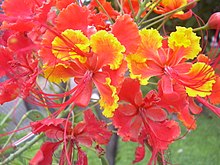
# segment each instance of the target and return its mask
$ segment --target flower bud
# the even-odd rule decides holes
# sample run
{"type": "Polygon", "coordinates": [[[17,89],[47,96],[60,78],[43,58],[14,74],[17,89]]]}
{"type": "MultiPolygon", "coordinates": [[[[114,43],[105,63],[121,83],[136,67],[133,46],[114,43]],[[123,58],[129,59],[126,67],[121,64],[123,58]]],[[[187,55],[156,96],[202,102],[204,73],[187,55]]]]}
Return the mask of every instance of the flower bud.
{"type": "Polygon", "coordinates": [[[215,12],[217,13],[212,14],[207,23],[209,29],[220,29],[220,12],[215,12]]]}

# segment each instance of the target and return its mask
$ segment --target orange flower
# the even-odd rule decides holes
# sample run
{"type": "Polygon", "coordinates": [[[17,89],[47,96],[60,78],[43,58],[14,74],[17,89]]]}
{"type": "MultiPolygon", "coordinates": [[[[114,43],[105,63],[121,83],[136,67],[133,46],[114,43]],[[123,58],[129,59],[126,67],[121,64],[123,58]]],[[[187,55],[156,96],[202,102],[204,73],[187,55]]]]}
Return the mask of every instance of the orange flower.
{"type": "MultiPolygon", "coordinates": [[[[94,83],[100,94],[100,106],[104,109],[103,114],[107,117],[112,117],[114,111],[118,106],[118,98],[117,94],[120,88],[120,85],[123,81],[126,68],[126,64],[124,61],[124,53],[134,52],[137,48],[137,43],[139,42],[140,38],[137,27],[129,15],[124,15],[116,19],[115,23],[112,27],[112,33],[103,30],[95,31],[91,34],[86,33],[86,31],[83,32],[79,29],[69,29],[69,25],[66,25],[67,29],[60,33],[52,30],[48,31],[44,36],[43,43],[46,45],[39,51],[44,62],[44,74],[45,78],[52,82],[57,83],[68,81],[73,77],[77,85],[75,88],[59,96],[72,95],[68,101],[65,104],[73,102],[80,106],[88,106],[92,92],[93,86],[94,83]],[[119,33],[125,24],[128,30],[121,33],[119,33]]],[[[68,9],[61,11],[68,13],[73,8],[68,5],[68,9]]],[[[65,30],[65,25],[61,27],[65,30]]],[[[84,30],[88,28],[80,27],[84,30]]],[[[59,20],[62,19],[60,15],[59,20]]]]}
{"type": "MultiPolygon", "coordinates": [[[[163,14],[167,13],[176,9],[184,6],[188,4],[187,0],[162,0],[159,4],[159,5],[154,8],[154,12],[158,14],[163,14]]],[[[178,18],[182,20],[185,20],[191,17],[192,15],[192,11],[190,8],[185,14],[183,10],[177,12],[173,14],[172,14],[170,18],[178,18]]],[[[154,3],[156,3],[155,1],[154,3]]]]}
{"type": "Polygon", "coordinates": [[[202,97],[211,94],[212,87],[215,81],[214,71],[210,66],[204,63],[200,62],[193,64],[189,62],[186,62],[186,60],[195,58],[201,50],[199,43],[200,38],[193,33],[191,28],[177,27],[177,31],[170,34],[167,41],[162,42],[163,37],[157,31],[152,29],[148,30],[141,30],[140,33],[141,38],[141,42],[136,52],[127,56],[127,60],[131,78],[136,78],[140,80],[141,84],[145,85],[152,76],[159,76],[163,82],[163,87],[164,92],[168,93],[172,93],[173,89],[172,85],[176,82],[185,87],[188,95],[194,97],[198,95],[202,97]]]}

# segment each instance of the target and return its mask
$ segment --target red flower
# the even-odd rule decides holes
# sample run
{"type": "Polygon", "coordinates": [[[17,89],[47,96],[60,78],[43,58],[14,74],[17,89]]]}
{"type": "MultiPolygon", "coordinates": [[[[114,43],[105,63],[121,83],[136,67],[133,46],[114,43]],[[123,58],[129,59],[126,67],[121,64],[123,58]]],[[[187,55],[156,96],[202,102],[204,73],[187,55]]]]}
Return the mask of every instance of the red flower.
{"type": "Polygon", "coordinates": [[[53,32],[47,31],[41,44],[47,45],[41,49],[40,55],[45,62],[44,67],[45,68],[44,73],[45,78],[50,81],[58,83],[62,81],[68,81],[72,76],[77,84],[72,93],[68,92],[65,94],[72,95],[69,101],[63,104],[68,105],[71,101],[80,106],[87,106],[91,98],[93,84],[96,86],[100,94],[101,98],[99,102],[102,109],[104,109],[103,114],[107,117],[112,117],[114,111],[118,106],[117,102],[118,98],[117,93],[124,76],[126,70],[126,66],[124,60],[124,54],[132,52],[137,49],[136,42],[140,41],[137,25],[134,24],[132,19],[127,15],[119,17],[112,28],[112,33],[105,30],[101,30],[90,33],[88,28],[89,24],[88,17],[90,13],[87,8],[81,8],[75,4],[71,4],[67,8],[63,10],[57,18],[60,22],[56,24],[60,30],[65,30],[60,34],[54,31],[53,32]],[[66,15],[69,13],[76,13],[72,11],[79,11],[77,15],[70,17],[71,21],[66,21],[66,15]],[[119,33],[125,23],[126,23],[128,31],[124,31],[123,33],[119,33]],[[81,19],[80,15],[85,15],[85,18],[81,19]],[[126,38],[122,37],[126,34],[126,38]],[[73,23],[77,20],[76,24],[73,23]]]}
{"type": "Polygon", "coordinates": [[[180,133],[180,129],[177,122],[168,119],[167,114],[162,107],[157,104],[160,100],[155,91],[150,91],[143,99],[138,81],[130,79],[125,79],[120,92],[119,95],[121,103],[115,113],[112,119],[115,127],[118,128],[118,135],[121,136],[124,141],[131,141],[140,143],[143,147],[138,147],[136,151],[136,160],[133,162],[137,162],[142,160],[144,156],[144,144],[150,146],[152,152],[152,156],[149,165],[154,161],[156,162],[156,158],[159,151],[163,154],[163,151],[167,149],[168,145],[174,141],[178,137],[180,133]]]}
{"type": "Polygon", "coordinates": [[[0,66],[0,76],[4,76],[8,79],[7,80],[1,83],[1,92],[0,97],[5,99],[0,99],[0,104],[3,104],[5,102],[10,101],[14,99],[19,96],[25,98],[28,96],[30,91],[34,90],[34,86],[36,82],[36,78],[39,72],[38,63],[38,61],[34,55],[35,46],[34,45],[30,39],[26,37],[24,33],[16,33],[12,35],[7,39],[7,43],[8,47],[0,47],[0,59],[1,57],[0,66]]]}
{"type": "Polygon", "coordinates": [[[31,123],[32,131],[35,135],[39,133],[44,132],[47,137],[51,139],[57,140],[57,142],[45,142],[41,147],[34,157],[30,162],[30,164],[39,165],[48,164],[46,165],[52,164],[52,158],[53,154],[57,148],[62,142],[64,145],[60,158],[60,165],[62,165],[68,162],[68,163],[72,162],[71,158],[74,151],[76,149],[78,153],[78,157],[76,163],[78,165],[88,165],[86,153],[81,149],[80,145],[84,145],[88,147],[92,147],[92,143],[94,142],[98,145],[103,145],[107,144],[112,134],[107,130],[106,124],[102,121],[97,120],[91,110],[84,111],[84,120],[76,125],[74,128],[69,120],[59,118],[55,119],[46,119],[39,121],[31,123]]]}

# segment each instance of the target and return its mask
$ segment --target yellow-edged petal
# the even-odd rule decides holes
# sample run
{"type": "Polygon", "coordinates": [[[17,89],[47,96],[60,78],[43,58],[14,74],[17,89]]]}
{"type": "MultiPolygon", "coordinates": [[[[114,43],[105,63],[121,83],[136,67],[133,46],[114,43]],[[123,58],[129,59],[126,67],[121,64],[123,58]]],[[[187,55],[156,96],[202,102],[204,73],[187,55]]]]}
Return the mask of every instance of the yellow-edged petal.
{"type": "Polygon", "coordinates": [[[155,50],[159,49],[162,45],[162,42],[163,38],[160,34],[156,29],[143,29],[139,31],[139,33],[141,37],[141,42],[140,49],[143,49],[145,51],[155,50]]]}
{"type": "Polygon", "coordinates": [[[126,58],[127,63],[130,73],[130,77],[133,79],[137,79],[139,80],[141,85],[147,85],[148,83],[148,79],[149,81],[150,77],[144,77],[143,78],[142,73],[144,73],[144,69],[145,71],[147,67],[148,68],[146,64],[145,63],[141,63],[137,62],[132,58],[135,56],[131,55],[128,55],[126,58]]]}
{"type": "Polygon", "coordinates": [[[44,77],[51,82],[58,83],[65,82],[67,81],[72,77],[71,70],[69,67],[61,63],[58,64],[54,66],[43,66],[44,70],[44,77]]]}
{"type": "Polygon", "coordinates": [[[90,47],[89,49],[90,44],[89,39],[79,30],[66,29],[61,35],[63,37],[56,36],[52,42],[52,51],[55,56],[60,59],[64,61],[72,59],[78,59],[81,63],[85,63],[87,58],[85,57],[83,53],[85,53],[89,52],[90,47]]]}
{"type": "Polygon", "coordinates": [[[119,98],[117,94],[117,90],[115,86],[111,85],[111,79],[108,77],[104,79],[98,79],[98,81],[94,81],[95,84],[98,89],[98,90],[100,94],[101,99],[99,101],[100,106],[103,110],[103,112],[102,112],[104,116],[109,118],[113,116],[115,109],[119,108],[118,107],[118,103],[119,98]]]}
{"type": "Polygon", "coordinates": [[[187,85],[186,86],[186,92],[189,96],[194,97],[198,96],[203,97],[204,97],[211,94],[212,89],[213,85],[215,82],[215,75],[214,71],[212,67],[202,62],[198,62],[194,64],[193,63],[192,67],[188,73],[187,76],[189,76],[189,81],[187,85]]]}
{"type": "Polygon", "coordinates": [[[122,45],[121,44],[114,35],[107,32],[108,31],[101,30],[91,36],[90,39],[92,50],[97,56],[98,62],[98,64],[100,68],[103,66],[109,65],[111,69],[116,70],[114,69],[118,69],[122,62],[124,55],[121,53],[125,52],[125,47],[122,45]]]}
{"type": "Polygon", "coordinates": [[[169,47],[175,51],[182,47],[181,51],[184,51],[184,57],[187,59],[194,59],[198,54],[201,50],[200,43],[200,37],[196,36],[196,35],[192,30],[192,28],[179,27],[175,28],[177,29],[176,31],[171,33],[169,38],[168,39],[168,43],[169,47]]]}

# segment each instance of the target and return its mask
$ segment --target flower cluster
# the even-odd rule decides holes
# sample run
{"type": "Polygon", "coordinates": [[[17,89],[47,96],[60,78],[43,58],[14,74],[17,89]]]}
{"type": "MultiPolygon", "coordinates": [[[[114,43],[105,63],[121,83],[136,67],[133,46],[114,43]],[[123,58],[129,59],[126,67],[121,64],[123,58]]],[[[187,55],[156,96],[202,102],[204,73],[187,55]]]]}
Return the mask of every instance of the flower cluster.
{"type": "Polygon", "coordinates": [[[164,152],[172,142],[179,138],[181,132],[178,120],[189,130],[196,129],[195,115],[199,114],[203,109],[196,104],[200,102],[220,117],[220,109],[214,105],[220,104],[220,74],[217,68],[220,59],[218,55],[211,58],[203,53],[201,43],[201,38],[195,31],[205,29],[215,29],[219,32],[219,13],[213,14],[207,24],[196,29],[177,26],[175,31],[169,32],[164,29],[167,21],[174,19],[186,20],[193,16],[192,8],[196,6],[198,0],[157,0],[147,1],[127,0],[119,1],[113,5],[105,0],[92,0],[88,2],[69,0],[5,0],[2,5],[4,13],[0,15],[1,24],[0,43],[0,76],[7,79],[0,83],[0,104],[11,101],[19,97],[31,103],[46,109],[56,110],[41,120],[29,123],[33,134],[44,133],[49,141],[45,142],[29,164],[52,164],[52,158],[55,151],[62,145],[60,156],[60,164],[70,164],[74,162],[78,165],[84,165],[88,164],[86,153],[82,150],[81,146],[94,147],[99,155],[103,154],[103,150],[100,145],[106,145],[109,141],[112,133],[108,128],[106,123],[95,117],[93,105],[99,105],[102,113],[116,129],[117,135],[121,137],[123,141],[130,141],[138,143],[133,164],[140,161],[144,158],[146,146],[153,152],[148,164],[156,163],[161,158],[163,164],[167,164],[164,158],[164,152]],[[62,84],[66,85],[61,92],[47,93],[44,88],[49,84],[54,87],[62,84]],[[149,90],[144,96],[141,88],[154,84],[154,88],[149,90]],[[98,100],[90,98],[96,90],[100,96],[98,100]],[[84,113],[84,119],[79,122],[74,118],[84,113]],[[41,80],[46,80],[46,84],[42,86],[41,80]],[[68,116],[62,116],[63,112],[67,112],[68,116]],[[78,156],[74,158],[74,150],[78,156]],[[155,16],[149,19],[150,14],[155,16]]]}

